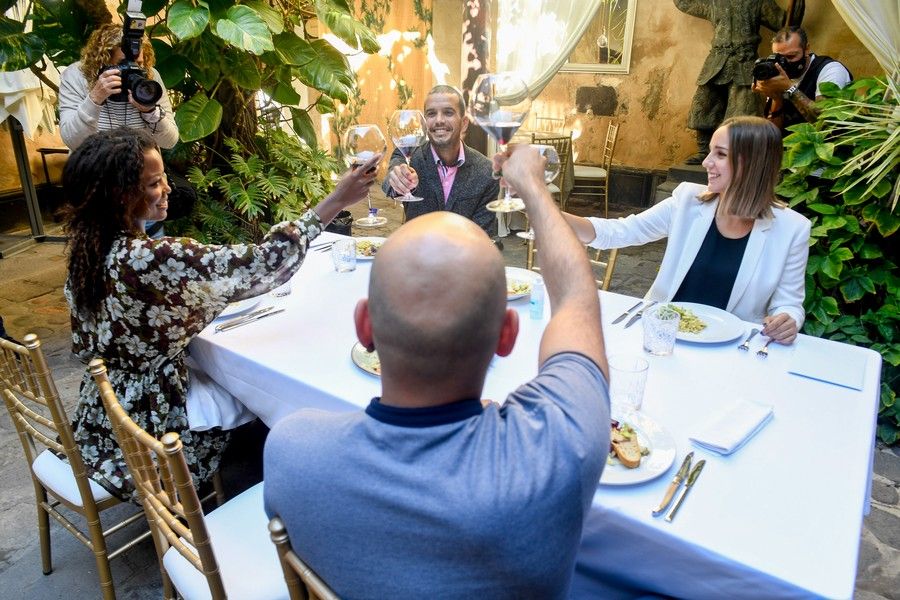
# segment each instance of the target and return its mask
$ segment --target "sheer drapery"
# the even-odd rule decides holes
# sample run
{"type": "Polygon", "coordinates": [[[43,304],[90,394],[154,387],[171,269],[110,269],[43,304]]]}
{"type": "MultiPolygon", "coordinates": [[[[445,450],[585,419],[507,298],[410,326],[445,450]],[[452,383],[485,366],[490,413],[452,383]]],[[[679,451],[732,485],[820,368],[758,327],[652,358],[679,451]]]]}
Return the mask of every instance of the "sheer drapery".
{"type": "Polygon", "coordinates": [[[900,8],[900,0],[831,0],[834,7],[856,36],[873,55],[888,75],[895,80],[900,76],[900,8]]]}
{"type": "Polygon", "coordinates": [[[583,0],[576,2],[569,0],[498,0],[499,14],[496,30],[496,71],[517,71],[530,88],[532,98],[536,97],[565,62],[591,22],[604,0],[583,0]]]}

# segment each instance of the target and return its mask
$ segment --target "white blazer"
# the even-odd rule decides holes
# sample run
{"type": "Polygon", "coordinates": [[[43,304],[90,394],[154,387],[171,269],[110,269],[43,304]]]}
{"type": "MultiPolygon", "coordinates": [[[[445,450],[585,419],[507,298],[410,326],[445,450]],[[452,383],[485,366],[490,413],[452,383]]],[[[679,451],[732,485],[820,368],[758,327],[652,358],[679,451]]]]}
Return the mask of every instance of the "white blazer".
{"type": "MultiPolygon", "coordinates": [[[[763,316],[786,313],[796,321],[799,329],[804,322],[805,273],[809,251],[810,221],[790,208],[773,208],[773,218],[757,219],[751,231],[726,309],[743,320],[761,324],[763,316]]],[[[694,261],[715,215],[718,200],[703,203],[697,198],[707,187],[692,183],[681,183],[673,192],[673,196],[640,213],[616,220],[589,218],[597,235],[589,246],[602,249],[618,248],[642,244],[668,237],[667,247],[656,278],[645,298],[664,302],[672,299],[694,261]]]]}

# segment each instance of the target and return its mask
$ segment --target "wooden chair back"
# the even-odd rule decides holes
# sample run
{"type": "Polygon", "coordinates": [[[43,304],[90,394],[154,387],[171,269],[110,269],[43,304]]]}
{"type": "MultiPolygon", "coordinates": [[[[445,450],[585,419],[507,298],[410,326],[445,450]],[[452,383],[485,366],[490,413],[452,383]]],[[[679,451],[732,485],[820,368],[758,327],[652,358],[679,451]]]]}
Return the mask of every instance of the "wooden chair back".
{"type": "MultiPolygon", "coordinates": [[[[589,255],[589,260],[596,275],[599,269],[599,277],[596,278],[596,282],[599,289],[607,291],[609,288],[617,259],[618,249],[609,250],[606,260],[602,259],[602,250],[587,248],[589,255]]],[[[528,240],[527,245],[526,264],[526,268],[540,273],[540,267],[537,266],[536,261],[537,248],[536,248],[533,240],[528,240]]]]}
{"type": "Polygon", "coordinates": [[[280,517],[273,517],[268,524],[271,538],[276,547],[291,600],[339,600],[339,598],[321,578],[292,550],[286,529],[280,517]]]}
{"type": "Polygon", "coordinates": [[[558,187],[560,196],[560,209],[565,211],[568,198],[569,189],[570,163],[572,159],[572,136],[571,132],[567,135],[563,136],[549,136],[538,133],[532,133],[532,144],[539,144],[554,146],[559,156],[560,164],[560,172],[556,179],[553,183],[558,187]]]}
{"type": "Polygon", "coordinates": [[[178,434],[169,431],[159,441],[135,423],[120,404],[107,376],[105,365],[101,359],[93,359],[88,366],[96,382],[115,435],[122,450],[153,535],[162,574],[165,597],[173,597],[172,584],[162,563],[164,555],[170,547],[174,548],[206,578],[213,600],[226,599],[224,587],[204,519],[204,513],[187,464],[178,434]]]}
{"type": "Polygon", "coordinates": [[[67,415],[37,336],[29,333],[24,338],[22,345],[0,338],[0,390],[21,443],[31,476],[35,494],[43,572],[47,575],[53,570],[48,517],[52,517],[93,553],[100,581],[102,598],[113,600],[115,595],[109,561],[146,538],[150,532],[145,532],[112,552],[108,551],[106,537],[141,519],[142,513],[133,514],[105,531],[98,513],[121,502],[89,479],[67,415]],[[87,534],[65,514],[56,509],[60,504],[83,517],[87,528],[87,534]],[[71,481],[76,485],[78,497],[65,492],[71,481]],[[71,473],[57,467],[64,463],[58,458],[64,456],[71,473]]]}

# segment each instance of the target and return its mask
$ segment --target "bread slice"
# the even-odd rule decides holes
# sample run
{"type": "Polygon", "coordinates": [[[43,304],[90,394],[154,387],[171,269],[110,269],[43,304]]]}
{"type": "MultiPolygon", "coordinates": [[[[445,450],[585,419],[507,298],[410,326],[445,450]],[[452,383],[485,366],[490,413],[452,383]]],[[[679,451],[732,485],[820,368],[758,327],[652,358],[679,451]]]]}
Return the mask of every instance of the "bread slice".
{"type": "Polygon", "coordinates": [[[631,430],[629,435],[615,427],[611,427],[611,446],[617,458],[623,466],[632,469],[637,468],[640,464],[642,456],[642,452],[635,432],[631,430]]]}

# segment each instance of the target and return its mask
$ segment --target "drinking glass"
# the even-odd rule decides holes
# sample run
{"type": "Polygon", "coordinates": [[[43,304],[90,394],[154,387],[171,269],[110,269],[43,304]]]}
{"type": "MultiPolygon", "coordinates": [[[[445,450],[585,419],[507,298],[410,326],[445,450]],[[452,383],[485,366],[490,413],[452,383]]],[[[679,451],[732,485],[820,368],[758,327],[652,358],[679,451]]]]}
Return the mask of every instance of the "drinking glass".
{"type": "MultiPolygon", "coordinates": [[[[560,158],[556,149],[552,145],[532,144],[532,147],[536,148],[540,154],[545,159],[544,178],[546,184],[552,183],[560,173],[561,167],[560,158]]],[[[528,240],[535,240],[533,228],[529,227],[528,232],[518,232],[516,236],[528,240]]]]}
{"type": "Polygon", "coordinates": [[[643,330],[643,344],[644,350],[655,356],[666,356],[671,355],[674,349],[681,316],[669,303],[652,307],[644,311],[642,318],[643,330]]]}
{"type": "MultiPolygon", "coordinates": [[[[422,113],[417,110],[397,110],[392,114],[388,128],[389,134],[396,147],[403,155],[408,166],[410,163],[411,156],[416,147],[420,146],[427,141],[426,126],[422,113]]],[[[404,202],[414,202],[423,200],[422,197],[414,196],[410,191],[394,199],[404,202]]]]}
{"type": "MultiPolygon", "coordinates": [[[[496,141],[501,152],[505,152],[507,144],[525,120],[531,107],[530,89],[516,73],[502,72],[482,74],[475,81],[470,98],[469,108],[472,119],[496,141]]],[[[503,201],[491,202],[487,208],[496,212],[512,212],[525,208],[521,200],[514,202],[507,185],[503,201]]]]}
{"type": "MultiPolygon", "coordinates": [[[[344,136],[344,148],[349,166],[354,169],[363,164],[377,154],[385,154],[387,147],[385,139],[377,125],[369,124],[360,124],[349,127],[344,136]]],[[[378,209],[372,206],[370,194],[367,192],[368,216],[355,220],[354,224],[364,227],[372,227],[381,226],[387,223],[387,218],[377,216],[378,209]]]]}
{"type": "Polygon", "coordinates": [[[342,239],[337,241],[332,245],[331,252],[335,271],[339,272],[350,272],[356,270],[356,256],[357,252],[356,239],[342,239]]]}
{"type": "Polygon", "coordinates": [[[642,404],[649,364],[647,360],[639,356],[628,354],[615,354],[608,357],[608,361],[610,377],[610,395],[612,418],[621,421],[626,420],[629,415],[640,410],[642,404]]]}

